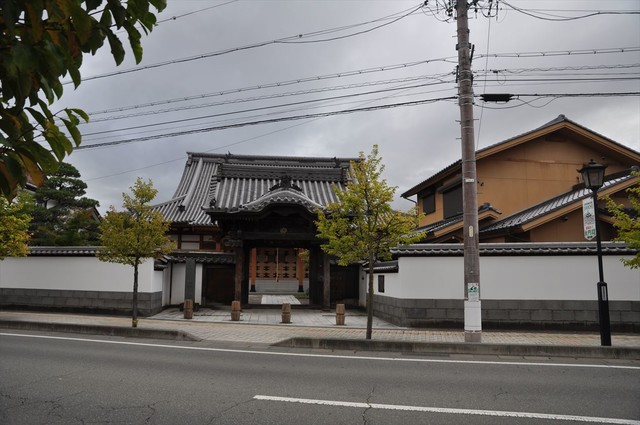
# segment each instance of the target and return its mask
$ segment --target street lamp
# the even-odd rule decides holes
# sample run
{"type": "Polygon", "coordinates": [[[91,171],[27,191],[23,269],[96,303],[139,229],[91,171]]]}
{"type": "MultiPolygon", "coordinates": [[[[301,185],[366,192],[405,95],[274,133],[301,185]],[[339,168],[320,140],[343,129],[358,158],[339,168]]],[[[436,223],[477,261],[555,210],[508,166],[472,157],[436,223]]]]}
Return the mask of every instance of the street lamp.
{"type": "Polygon", "coordinates": [[[583,166],[578,172],[580,172],[586,187],[592,191],[593,202],[594,206],[597,251],[599,274],[599,282],[597,283],[599,320],[601,343],[602,346],[611,346],[611,339],[607,285],[604,279],[602,258],[601,237],[598,219],[597,194],[598,190],[602,187],[604,180],[604,176],[606,165],[595,163],[592,158],[589,163],[583,166]]]}

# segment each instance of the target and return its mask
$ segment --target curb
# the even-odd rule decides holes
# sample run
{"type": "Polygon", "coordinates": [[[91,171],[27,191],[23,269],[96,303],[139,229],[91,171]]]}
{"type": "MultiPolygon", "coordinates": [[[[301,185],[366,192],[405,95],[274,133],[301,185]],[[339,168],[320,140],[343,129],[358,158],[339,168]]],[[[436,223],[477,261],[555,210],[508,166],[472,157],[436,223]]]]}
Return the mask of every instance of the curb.
{"type": "Polygon", "coordinates": [[[616,347],[582,346],[538,345],[491,344],[463,343],[442,343],[438,342],[426,343],[397,341],[331,339],[294,337],[272,345],[281,347],[368,351],[385,351],[427,354],[463,354],[486,355],[525,356],[537,356],[611,359],[640,360],[640,347],[616,347]]]}
{"type": "Polygon", "coordinates": [[[58,323],[27,321],[6,320],[0,320],[0,329],[7,329],[30,330],[74,333],[115,336],[160,339],[182,341],[200,341],[200,339],[186,332],[179,330],[153,329],[100,325],[91,325],[72,323],[58,323]]]}

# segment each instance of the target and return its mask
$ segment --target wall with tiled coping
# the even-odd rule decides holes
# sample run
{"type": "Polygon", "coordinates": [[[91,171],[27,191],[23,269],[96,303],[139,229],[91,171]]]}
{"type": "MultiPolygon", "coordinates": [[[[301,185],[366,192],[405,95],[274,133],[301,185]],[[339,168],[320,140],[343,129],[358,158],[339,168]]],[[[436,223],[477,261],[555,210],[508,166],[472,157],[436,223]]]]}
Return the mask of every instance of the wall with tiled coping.
{"type": "MultiPolygon", "coordinates": [[[[570,244],[523,244],[481,245],[480,268],[480,287],[483,325],[490,328],[583,329],[597,329],[598,322],[597,289],[598,270],[595,252],[586,243],[570,244]]],[[[422,245],[398,250],[397,272],[375,273],[374,315],[401,326],[445,326],[462,327],[464,323],[464,267],[461,247],[455,244],[435,246],[422,245]],[[379,291],[378,276],[384,276],[384,292],[379,291]]],[[[640,270],[627,268],[621,263],[620,258],[632,258],[632,251],[618,248],[616,244],[605,244],[604,274],[608,287],[611,328],[640,332],[640,270]]]]}
{"type": "MultiPolygon", "coordinates": [[[[95,249],[70,249],[59,255],[34,255],[20,258],[10,257],[0,261],[0,307],[48,309],[49,308],[76,311],[99,311],[117,313],[129,313],[132,309],[133,267],[119,264],[102,262],[95,256],[95,249]]],[[[163,304],[163,292],[166,281],[163,271],[154,271],[154,260],[149,260],[139,266],[138,297],[139,315],[151,315],[161,311],[163,304]]],[[[42,252],[35,248],[34,252],[42,252]]]]}

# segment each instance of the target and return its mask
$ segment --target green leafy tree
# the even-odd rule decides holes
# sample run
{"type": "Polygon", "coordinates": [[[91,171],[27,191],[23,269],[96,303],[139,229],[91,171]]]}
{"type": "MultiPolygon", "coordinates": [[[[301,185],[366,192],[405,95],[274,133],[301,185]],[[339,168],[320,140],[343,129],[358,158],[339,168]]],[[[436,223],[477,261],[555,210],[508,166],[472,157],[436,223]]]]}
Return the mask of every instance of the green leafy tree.
{"type": "Polygon", "coordinates": [[[6,0],[0,2],[0,141],[0,195],[12,200],[18,188],[26,185],[28,177],[38,186],[44,182],[45,176],[55,171],[60,161],[82,142],[78,125],[81,120],[88,121],[88,116],[80,109],[68,108],[55,114],[48,107],[63,94],[62,78],[68,75],[76,88],[81,82],[80,67],[85,53],[95,54],[107,40],[116,63],[120,65],[125,55],[125,48],[114,31],[125,30],[136,62],[142,59],[141,35],[139,29],[148,34],[156,23],[156,17],[150,10],[150,4],[159,12],[165,8],[167,0],[6,0]],[[45,139],[49,149],[37,142],[39,138],[45,139]]]}
{"type": "Polygon", "coordinates": [[[45,180],[43,184],[34,194],[36,205],[33,211],[33,220],[31,225],[32,239],[30,244],[42,246],[91,246],[100,244],[99,223],[94,214],[94,209],[100,204],[96,200],[85,197],[87,185],[81,178],[80,172],[73,165],[62,162],[56,172],[45,180]]]}
{"type": "Polygon", "coordinates": [[[4,198],[0,196],[0,261],[9,256],[27,256],[29,236],[28,230],[31,219],[30,211],[33,205],[33,200],[29,194],[22,192],[17,198],[12,201],[8,201],[4,198]]]}
{"type": "Polygon", "coordinates": [[[123,193],[123,206],[125,211],[117,212],[112,205],[100,226],[102,234],[101,238],[103,247],[98,254],[99,260],[128,265],[134,267],[132,315],[132,326],[137,328],[138,277],[138,268],[147,258],[156,258],[171,251],[172,243],[166,235],[170,223],[166,221],[160,212],[152,210],[150,203],[155,197],[157,193],[150,180],[146,183],[139,177],[130,189],[132,194],[123,193]]]}
{"type": "Polygon", "coordinates": [[[325,241],[322,246],[323,250],[329,254],[337,256],[339,265],[346,265],[357,262],[368,262],[370,269],[368,283],[366,339],[371,339],[372,329],[374,282],[373,266],[377,261],[391,258],[390,249],[400,244],[416,242],[420,238],[415,231],[419,218],[416,212],[404,213],[393,210],[391,206],[396,188],[388,185],[385,179],[380,179],[384,168],[378,155],[378,148],[375,144],[370,154],[366,157],[361,151],[358,161],[352,162],[353,182],[342,191],[336,190],[338,201],[327,206],[325,211],[320,211],[316,223],[318,230],[317,236],[325,241]]]}
{"type": "MultiPolygon", "coordinates": [[[[614,217],[614,226],[618,232],[616,240],[626,242],[629,247],[636,250],[636,255],[630,259],[622,259],[622,262],[627,266],[633,269],[640,268],[640,183],[625,190],[628,195],[629,208],[622,204],[617,204],[610,198],[607,199],[607,207],[614,217]]],[[[640,172],[634,172],[635,177],[640,177],[640,172]]]]}

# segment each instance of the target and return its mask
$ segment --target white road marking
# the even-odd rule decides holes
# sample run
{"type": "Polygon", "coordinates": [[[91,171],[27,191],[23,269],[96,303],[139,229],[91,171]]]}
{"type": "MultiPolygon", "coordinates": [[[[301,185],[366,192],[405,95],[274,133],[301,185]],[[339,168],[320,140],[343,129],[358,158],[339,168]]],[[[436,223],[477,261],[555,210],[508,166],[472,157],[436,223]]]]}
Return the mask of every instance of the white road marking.
{"type": "Polygon", "coordinates": [[[553,414],[522,412],[468,409],[399,405],[368,403],[338,401],[310,399],[256,395],[255,400],[331,406],[360,408],[367,409],[398,410],[416,412],[450,414],[473,415],[503,417],[510,417],[564,421],[585,422],[607,424],[640,425],[640,421],[636,420],[596,417],[553,414]]]}
{"type": "Polygon", "coordinates": [[[188,350],[232,353],[253,354],[275,356],[339,359],[360,360],[426,363],[467,364],[529,366],[552,367],[594,368],[609,369],[617,369],[640,370],[640,366],[595,364],[546,363],[542,362],[485,361],[477,360],[460,360],[438,359],[413,358],[342,355],[299,353],[272,351],[229,349],[206,347],[201,347],[133,342],[80,338],[65,337],[44,335],[37,335],[10,333],[4,333],[0,332],[0,336],[5,336],[85,342],[121,345],[188,350]]]}

